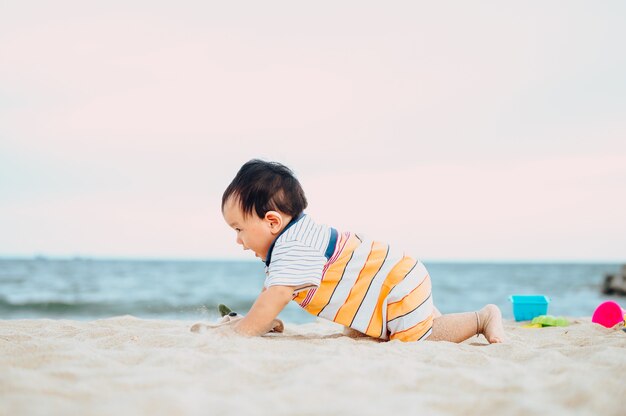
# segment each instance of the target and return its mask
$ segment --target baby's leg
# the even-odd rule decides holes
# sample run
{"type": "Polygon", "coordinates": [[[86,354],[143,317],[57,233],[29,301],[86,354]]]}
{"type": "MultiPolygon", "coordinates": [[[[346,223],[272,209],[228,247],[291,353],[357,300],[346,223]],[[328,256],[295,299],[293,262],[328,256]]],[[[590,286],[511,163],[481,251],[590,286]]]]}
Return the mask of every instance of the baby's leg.
{"type": "Polygon", "coordinates": [[[367,337],[367,335],[349,327],[344,326],[343,335],[352,338],[358,338],[367,337]]]}
{"type": "Polygon", "coordinates": [[[440,341],[461,342],[477,334],[484,334],[485,338],[491,343],[499,343],[504,341],[504,332],[500,309],[495,305],[487,305],[478,312],[471,312],[442,315],[434,318],[433,323],[432,334],[426,339],[436,341],[440,341]]]}

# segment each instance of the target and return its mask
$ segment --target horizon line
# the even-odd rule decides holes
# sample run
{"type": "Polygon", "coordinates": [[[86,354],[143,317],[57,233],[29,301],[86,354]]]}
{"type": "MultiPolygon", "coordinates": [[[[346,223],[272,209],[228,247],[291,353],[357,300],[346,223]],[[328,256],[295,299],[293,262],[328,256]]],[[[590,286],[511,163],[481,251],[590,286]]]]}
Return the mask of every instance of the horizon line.
{"type": "MultiPolygon", "coordinates": [[[[30,255],[8,254],[0,254],[0,261],[7,260],[45,260],[58,261],[139,261],[184,262],[194,262],[211,261],[263,263],[260,259],[250,259],[238,257],[202,257],[190,256],[186,257],[168,256],[106,255],[58,255],[36,254],[30,255]]],[[[622,264],[626,265],[626,259],[614,259],[609,258],[597,259],[537,258],[497,258],[493,259],[481,258],[423,258],[419,259],[422,263],[472,263],[481,264],[485,263],[530,264],[622,264]]]]}

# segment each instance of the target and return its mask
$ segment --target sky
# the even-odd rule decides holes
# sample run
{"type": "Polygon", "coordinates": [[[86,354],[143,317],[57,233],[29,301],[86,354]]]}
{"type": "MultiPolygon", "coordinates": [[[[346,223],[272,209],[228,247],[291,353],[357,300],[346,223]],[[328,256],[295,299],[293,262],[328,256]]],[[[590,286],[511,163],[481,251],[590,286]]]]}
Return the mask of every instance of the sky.
{"type": "Polygon", "coordinates": [[[420,259],[467,261],[626,261],[626,2],[567,1],[531,2],[500,1],[446,2],[404,1],[391,2],[193,1],[5,1],[0,3],[0,257],[21,256],[198,259],[254,259],[235,243],[235,233],[224,223],[220,208],[222,192],[244,162],[252,158],[283,162],[296,173],[310,202],[306,212],[319,222],[396,244],[420,259]]]}

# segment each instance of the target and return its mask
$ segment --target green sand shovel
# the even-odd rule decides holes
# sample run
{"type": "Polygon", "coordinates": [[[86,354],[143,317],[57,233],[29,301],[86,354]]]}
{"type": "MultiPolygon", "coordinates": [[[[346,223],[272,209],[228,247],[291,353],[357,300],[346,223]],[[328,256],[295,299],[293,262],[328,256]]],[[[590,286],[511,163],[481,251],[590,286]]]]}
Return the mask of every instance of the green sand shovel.
{"type": "Polygon", "coordinates": [[[219,304],[218,307],[219,312],[222,318],[223,317],[227,315],[231,316],[235,316],[238,314],[237,313],[232,311],[230,308],[223,304],[219,304]]]}
{"type": "Polygon", "coordinates": [[[550,315],[541,315],[532,319],[530,323],[523,325],[523,327],[528,328],[554,327],[562,327],[570,325],[569,321],[563,317],[557,317],[550,315]]]}

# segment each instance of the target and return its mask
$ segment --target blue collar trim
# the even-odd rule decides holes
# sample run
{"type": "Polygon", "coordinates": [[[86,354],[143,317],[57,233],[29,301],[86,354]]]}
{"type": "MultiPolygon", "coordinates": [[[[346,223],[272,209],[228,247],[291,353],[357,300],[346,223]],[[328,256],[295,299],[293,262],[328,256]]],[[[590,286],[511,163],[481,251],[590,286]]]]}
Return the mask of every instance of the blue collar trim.
{"type": "Polygon", "coordinates": [[[271,245],[268,251],[266,258],[265,265],[269,267],[271,260],[271,255],[275,244],[278,238],[284,233],[292,226],[302,219],[305,215],[304,213],[299,213],[301,214],[297,217],[292,219],[288,224],[279,234],[274,240],[271,245]]]}

